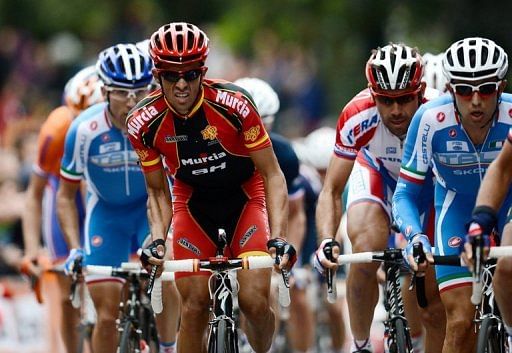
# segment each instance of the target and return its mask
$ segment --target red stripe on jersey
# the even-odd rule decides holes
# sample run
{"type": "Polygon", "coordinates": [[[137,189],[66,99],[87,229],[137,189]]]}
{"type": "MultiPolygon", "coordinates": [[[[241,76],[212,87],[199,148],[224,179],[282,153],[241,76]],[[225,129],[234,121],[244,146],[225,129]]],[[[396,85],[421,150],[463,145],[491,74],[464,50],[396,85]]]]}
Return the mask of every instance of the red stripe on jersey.
{"type": "Polygon", "coordinates": [[[409,176],[401,172],[399,173],[399,177],[413,183],[418,184],[423,184],[423,180],[421,179],[417,179],[409,176]]]}

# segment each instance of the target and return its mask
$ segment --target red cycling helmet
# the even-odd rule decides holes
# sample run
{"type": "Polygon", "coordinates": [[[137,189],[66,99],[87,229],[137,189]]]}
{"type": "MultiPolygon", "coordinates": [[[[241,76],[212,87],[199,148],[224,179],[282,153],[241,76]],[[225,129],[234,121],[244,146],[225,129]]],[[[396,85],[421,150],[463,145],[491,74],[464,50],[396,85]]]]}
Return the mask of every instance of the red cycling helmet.
{"type": "Polygon", "coordinates": [[[183,22],[172,22],[161,27],[151,35],[149,46],[149,52],[154,64],[156,70],[167,70],[172,68],[176,69],[176,66],[203,66],[209,52],[209,40],[206,34],[195,25],[183,22]]]}
{"type": "Polygon", "coordinates": [[[396,44],[392,43],[388,45],[373,51],[366,65],[366,75],[370,88],[374,93],[386,95],[405,94],[411,91],[417,91],[420,87],[424,69],[423,61],[417,49],[409,47],[403,44],[396,44]],[[401,92],[393,92],[398,90],[401,92]]]}

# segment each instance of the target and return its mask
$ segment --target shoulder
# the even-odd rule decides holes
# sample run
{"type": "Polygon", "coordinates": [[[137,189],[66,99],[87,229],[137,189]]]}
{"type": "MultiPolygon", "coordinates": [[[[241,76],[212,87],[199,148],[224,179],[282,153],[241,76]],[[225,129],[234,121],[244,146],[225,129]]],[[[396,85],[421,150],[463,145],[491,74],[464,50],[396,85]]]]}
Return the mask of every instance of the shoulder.
{"type": "Polygon", "coordinates": [[[229,81],[214,79],[205,79],[203,84],[204,90],[204,98],[206,102],[225,110],[236,113],[239,118],[245,118],[252,112],[257,112],[256,107],[249,93],[240,87],[229,81]]]}
{"type": "Polygon", "coordinates": [[[151,122],[157,118],[166,114],[170,110],[166,103],[161,88],[152,92],[135,106],[129,113],[126,119],[126,124],[129,134],[135,138],[139,138],[140,132],[151,126],[151,122]]]}
{"type": "Polygon", "coordinates": [[[73,114],[70,108],[66,106],[61,106],[51,111],[47,118],[41,127],[41,134],[48,135],[58,135],[65,132],[67,130],[73,119],[73,114]]]}

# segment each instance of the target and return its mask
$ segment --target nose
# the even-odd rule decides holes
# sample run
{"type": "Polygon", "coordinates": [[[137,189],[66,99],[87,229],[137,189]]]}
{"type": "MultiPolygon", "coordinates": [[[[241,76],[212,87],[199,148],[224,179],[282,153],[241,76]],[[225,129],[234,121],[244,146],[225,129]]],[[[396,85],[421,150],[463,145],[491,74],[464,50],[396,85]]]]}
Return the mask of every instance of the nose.
{"type": "Polygon", "coordinates": [[[479,93],[480,92],[474,91],[472,94],[471,99],[471,103],[474,105],[479,105],[481,101],[481,97],[479,93]]]}
{"type": "Polygon", "coordinates": [[[402,107],[399,103],[395,101],[391,106],[390,113],[395,116],[398,115],[400,115],[402,111],[402,107]]]}
{"type": "Polygon", "coordinates": [[[175,87],[177,87],[179,89],[184,89],[186,88],[188,84],[186,80],[182,77],[180,77],[180,79],[176,82],[175,87]]]}

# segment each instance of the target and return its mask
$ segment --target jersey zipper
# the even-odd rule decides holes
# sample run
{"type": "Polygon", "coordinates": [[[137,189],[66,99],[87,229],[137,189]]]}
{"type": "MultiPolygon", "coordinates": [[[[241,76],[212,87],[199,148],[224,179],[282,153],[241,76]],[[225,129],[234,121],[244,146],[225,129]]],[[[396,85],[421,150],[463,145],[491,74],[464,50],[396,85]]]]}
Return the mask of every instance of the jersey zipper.
{"type": "MultiPolygon", "coordinates": [[[[483,171],[481,165],[480,153],[481,149],[477,149],[475,145],[461,124],[461,127],[465,134],[469,142],[472,146],[476,154],[477,159],[478,167],[480,182],[481,183],[483,179],[483,171]]],[[[491,126],[488,130],[486,134],[485,138],[482,144],[481,145],[482,147],[485,146],[488,137],[490,133],[490,131],[494,124],[494,121],[491,126]]]]}

